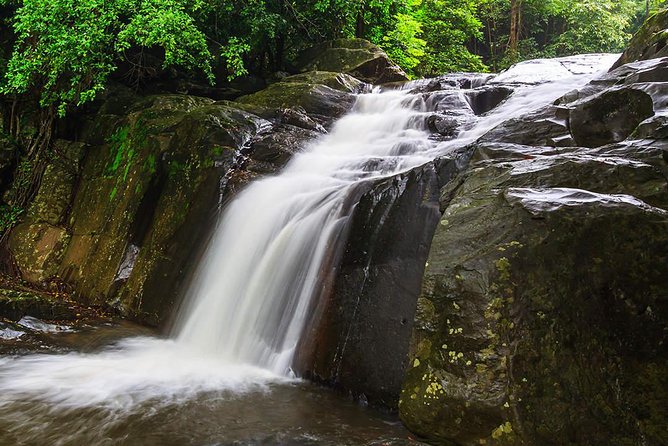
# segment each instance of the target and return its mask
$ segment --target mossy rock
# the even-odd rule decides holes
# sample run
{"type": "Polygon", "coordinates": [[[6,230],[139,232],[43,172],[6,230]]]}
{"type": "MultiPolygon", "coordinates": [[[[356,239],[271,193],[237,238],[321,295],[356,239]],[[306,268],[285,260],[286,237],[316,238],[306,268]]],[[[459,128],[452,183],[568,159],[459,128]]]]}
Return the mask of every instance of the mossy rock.
{"type": "Polygon", "coordinates": [[[332,73],[328,73],[324,76],[316,72],[306,76],[302,75],[287,78],[271,85],[265,89],[251,95],[243,96],[237,100],[240,104],[273,109],[280,109],[300,107],[307,113],[322,122],[330,121],[342,115],[350,109],[355,101],[354,97],[346,88],[342,82],[348,82],[345,77],[341,78],[332,73]],[[321,83],[312,83],[312,76],[320,82],[326,82],[335,86],[334,88],[321,83]]]}
{"type": "MultiPolygon", "coordinates": [[[[59,268],[59,275],[74,286],[79,300],[88,303],[112,305],[125,314],[156,325],[170,312],[177,298],[177,283],[183,280],[197,241],[204,236],[220,199],[222,178],[235,162],[239,148],[247,144],[256,133],[272,126],[263,119],[225,103],[215,103],[210,99],[179,95],[159,95],[141,98],[127,108],[127,115],[115,117],[111,126],[93,124],[92,128],[106,130],[95,138],[102,138],[104,144],[94,144],[89,147],[75,198],[67,220],[72,236],[59,268]]],[[[111,115],[99,114],[97,120],[106,120],[111,115]]]]}
{"type": "Polygon", "coordinates": [[[76,317],[75,312],[70,305],[62,301],[55,300],[34,292],[11,289],[0,288],[0,318],[4,318],[16,321],[20,320],[24,316],[31,316],[39,319],[56,320],[70,320],[76,317]]]}
{"type": "Polygon", "coordinates": [[[33,223],[46,223],[57,226],[62,223],[70,207],[81,166],[81,162],[85,154],[86,146],[81,143],[59,140],[54,143],[52,159],[47,166],[43,175],[38,192],[30,206],[27,215],[27,220],[33,223]]]}
{"type": "Polygon", "coordinates": [[[594,149],[554,149],[491,143],[478,146],[468,171],[460,180],[443,189],[441,199],[445,211],[434,237],[423,281],[418,317],[412,343],[411,366],[404,382],[399,408],[401,417],[410,429],[434,441],[464,445],[528,445],[599,444],[603,445],[664,444],[668,439],[660,426],[668,425],[668,414],[659,401],[667,401],[668,355],[665,348],[668,319],[664,290],[668,289],[668,234],[668,185],[665,177],[664,142],[631,142],[594,149]]]}
{"type": "Polygon", "coordinates": [[[289,82],[315,84],[325,85],[330,88],[341,91],[351,93],[359,93],[364,87],[364,83],[357,79],[349,75],[337,72],[325,71],[309,71],[304,73],[287,77],[280,82],[289,82]]]}
{"type": "Polygon", "coordinates": [[[632,62],[668,56],[668,9],[662,9],[648,18],[632,38],[619,60],[614,64],[611,70],[632,62]]]}
{"type": "Polygon", "coordinates": [[[346,73],[365,82],[375,84],[408,80],[407,76],[397,65],[392,62],[384,51],[370,42],[363,39],[339,39],[323,43],[305,51],[300,55],[297,65],[301,71],[311,71],[316,70],[342,73],[346,73]]]}
{"type": "Polygon", "coordinates": [[[34,223],[27,222],[20,224],[11,231],[9,238],[9,246],[23,279],[30,282],[39,283],[55,277],[57,273],[70,239],[70,235],[65,229],[45,223],[34,223]]]}

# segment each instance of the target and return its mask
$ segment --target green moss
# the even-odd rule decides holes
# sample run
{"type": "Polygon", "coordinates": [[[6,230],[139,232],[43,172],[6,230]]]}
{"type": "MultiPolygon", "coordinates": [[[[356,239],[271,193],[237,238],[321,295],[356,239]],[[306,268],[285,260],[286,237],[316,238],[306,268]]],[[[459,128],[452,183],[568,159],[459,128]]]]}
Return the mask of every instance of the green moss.
{"type": "Polygon", "coordinates": [[[150,175],[152,175],[156,173],[156,158],[155,154],[151,153],[147,157],[144,163],[144,170],[150,175]]]}
{"type": "Polygon", "coordinates": [[[24,213],[24,209],[18,206],[0,205],[0,237],[7,231],[14,227],[15,225],[19,223],[21,219],[21,215],[24,213]]]}
{"type": "Polygon", "coordinates": [[[124,155],[129,145],[129,125],[119,127],[113,135],[108,139],[108,143],[112,146],[112,159],[107,169],[107,174],[112,175],[117,172],[124,160],[124,155]]]}

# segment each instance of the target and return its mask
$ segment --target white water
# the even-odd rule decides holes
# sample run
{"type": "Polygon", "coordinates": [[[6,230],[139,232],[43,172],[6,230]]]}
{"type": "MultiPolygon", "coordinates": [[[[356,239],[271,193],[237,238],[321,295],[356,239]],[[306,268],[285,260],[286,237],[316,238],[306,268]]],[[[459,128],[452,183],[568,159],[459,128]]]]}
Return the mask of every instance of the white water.
{"type": "MultiPolygon", "coordinates": [[[[229,390],[238,392],[265,387],[267,383],[288,380],[291,362],[313,298],[318,297],[327,257],[333,250],[333,240],[343,230],[348,212],[345,202],[351,188],[359,181],[388,176],[420,165],[474,140],[503,121],[529,112],[552,102],[565,93],[586,83],[599,68],[606,69],[616,56],[601,56],[585,74],[567,74],[561,79],[536,86],[523,85],[498,108],[477,121],[456,140],[438,143],[431,139],[422,124],[429,113],[421,96],[408,94],[407,90],[360,95],[354,111],[339,120],[329,134],[313,142],[303,153],[296,155],[279,175],[257,181],[240,194],[222,215],[189,293],[189,303],[172,340],[133,338],[97,354],[40,355],[0,359],[0,409],[14,401],[34,398],[65,407],[105,406],[122,409],[156,398],[184,398],[203,390],[229,390]]],[[[506,74],[516,82],[522,73],[506,74]]],[[[534,80],[536,67],[534,63],[530,69],[534,80]]]]}

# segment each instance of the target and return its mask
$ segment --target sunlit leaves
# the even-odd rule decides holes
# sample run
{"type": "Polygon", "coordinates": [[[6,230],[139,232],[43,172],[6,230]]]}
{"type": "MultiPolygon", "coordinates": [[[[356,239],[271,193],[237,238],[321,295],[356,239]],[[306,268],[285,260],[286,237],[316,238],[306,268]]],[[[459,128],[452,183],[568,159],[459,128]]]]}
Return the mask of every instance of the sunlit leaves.
{"type": "Polygon", "coordinates": [[[13,54],[9,61],[0,92],[7,94],[21,94],[30,91],[38,92],[41,106],[55,106],[62,116],[69,105],[79,105],[91,101],[106,84],[108,77],[115,69],[124,52],[133,45],[144,47],[158,47],[164,50],[165,66],[177,65],[190,69],[199,68],[210,74],[210,54],[204,37],[185,10],[189,5],[186,0],[24,0],[16,12],[13,22],[17,41],[13,54]]]}

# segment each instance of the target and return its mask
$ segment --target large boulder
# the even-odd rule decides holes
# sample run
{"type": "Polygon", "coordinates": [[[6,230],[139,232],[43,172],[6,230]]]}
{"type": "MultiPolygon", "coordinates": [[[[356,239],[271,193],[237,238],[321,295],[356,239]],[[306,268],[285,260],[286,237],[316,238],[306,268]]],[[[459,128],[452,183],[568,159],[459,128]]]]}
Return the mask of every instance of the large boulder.
{"type": "MultiPolygon", "coordinates": [[[[625,140],[645,119],[654,116],[654,107],[652,97],[640,88],[626,87],[620,87],[606,90],[600,94],[585,99],[574,105],[570,111],[569,120],[571,133],[576,145],[587,147],[596,147],[625,140]]],[[[665,92],[661,97],[662,102],[665,101],[665,92]]]]}
{"type": "Polygon", "coordinates": [[[431,246],[416,316],[410,368],[406,376],[399,406],[401,417],[410,429],[433,440],[461,445],[666,444],[668,415],[664,409],[668,396],[668,304],[665,293],[668,286],[668,237],[665,230],[668,219],[668,195],[665,154],[668,145],[661,143],[628,143],[597,149],[554,149],[503,144],[478,145],[473,162],[461,180],[442,190],[441,200],[445,209],[431,246]]]}
{"type": "Polygon", "coordinates": [[[303,338],[297,366],[300,372],[312,378],[349,392],[355,397],[373,404],[396,407],[402,381],[407,365],[407,356],[415,304],[414,295],[418,292],[432,231],[439,217],[438,191],[443,183],[453,177],[461,160],[456,157],[425,165],[387,179],[361,183],[350,202],[358,204],[354,207],[347,231],[347,243],[341,246],[342,252],[334,253],[332,273],[324,281],[331,291],[324,294],[314,311],[318,321],[303,338]]]}
{"type": "MultiPolygon", "coordinates": [[[[470,147],[474,155],[466,171],[440,191],[443,214],[434,235],[417,304],[408,368],[399,403],[400,417],[410,429],[436,443],[459,445],[667,445],[668,357],[668,254],[668,161],[666,84],[668,69],[659,38],[664,27],[655,16],[642,30],[653,37],[646,50],[634,52],[632,45],[616,68],[542,109],[498,125],[470,147]]],[[[636,38],[635,45],[646,45],[648,39],[636,38]]]]}
{"type": "Polygon", "coordinates": [[[185,275],[190,253],[204,233],[219,200],[220,180],[235,162],[237,150],[268,122],[254,115],[208,99],[179,95],[161,95],[137,100],[127,109],[103,108],[101,112],[87,127],[82,136],[90,145],[68,221],[72,235],[59,270],[60,276],[74,286],[80,300],[100,304],[112,304],[124,313],[154,323],[159,322],[169,311],[177,297],[175,292],[185,275]]]}
{"type": "Polygon", "coordinates": [[[303,52],[297,62],[298,69],[303,72],[316,70],[343,73],[348,74],[367,83],[376,84],[408,80],[406,74],[393,62],[389,58],[385,52],[377,46],[364,39],[338,39],[320,44],[303,52]]]}
{"type": "Polygon", "coordinates": [[[355,101],[354,93],[360,92],[363,87],[363,83],[348,75],[331,72],[315,71],[287,77],[256,93],[239,98],[238,102],[243,105],[273,109],[300,108],[312,118],[323,124],[329,122],[349,111],[355,101]]]}

